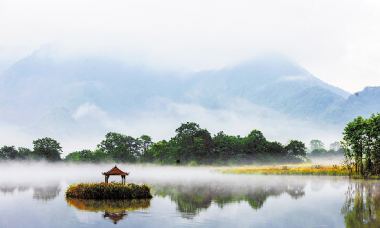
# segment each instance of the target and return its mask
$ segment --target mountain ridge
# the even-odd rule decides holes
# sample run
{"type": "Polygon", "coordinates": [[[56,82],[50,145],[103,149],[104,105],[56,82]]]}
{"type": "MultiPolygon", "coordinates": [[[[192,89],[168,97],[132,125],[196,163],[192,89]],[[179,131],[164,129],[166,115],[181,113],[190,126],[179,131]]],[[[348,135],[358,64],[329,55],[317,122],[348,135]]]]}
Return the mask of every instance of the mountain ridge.
{"type": "Polygon", "coordinates": [[[45,116],[53,114],[52,110],[62,108],[61,112],[63,116],[69,115],[73,116],[77,109],[84,104],[92,104],[114,117],[142,111],[149,111],[152,103],[155,99],[163,99],[178,103],[197,104],[205,108],[217,110],[226,108],[226,100],[233,99],[244,99],[253,104],[269,108],[280,112],[292,118],[330,124],[343,125],[358,115],[367,116],[374,112],[380,110],[380,87],[369,87],[360,92],[358,96],[323,82],[298,64],[279,55],[272,57],[258,58],[230,67],[226,67],[219,70],[210,70],[197,72],[187,77],[179,77],[175,71],[165,72],[159,72],[147,67],[126,65],[121,62],[98,58],[87,58],[73,61],[52,59],[48,56],[34,54],[20,60],[0,75],[0,119],[6,122],[14,123],[25,126],[44,120],[44,122],[54,121],[45,116]]]}

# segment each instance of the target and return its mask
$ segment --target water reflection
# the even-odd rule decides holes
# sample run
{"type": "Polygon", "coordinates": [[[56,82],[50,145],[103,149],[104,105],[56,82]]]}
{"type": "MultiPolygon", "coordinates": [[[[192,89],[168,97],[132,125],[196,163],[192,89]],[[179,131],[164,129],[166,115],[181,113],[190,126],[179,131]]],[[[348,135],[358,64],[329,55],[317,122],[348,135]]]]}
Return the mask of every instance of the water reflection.
{"type": "Polygon", "coordinates": [[[286,193],[294,199],[302,198],[305,194],[304,189],[307,183],[281,183],[274,185],[270,184],[252,185],[234,185],[230,186],[219,183],[205,183],[201,184],[197,183],[181,184],[176,184],[156,185],[152,186],[152,191],[155,196],[168,196],[177,206],[177,210],[182,213],[182,217],[188,218],[192,218],[197,215],[203,210],[207,210],[213,202],[219,207],[222,208],[229,203],[246,201],[252,209],[259,210],[270,196],[277,196],[286,193]]]}
{"type": "Polygon", "coordinates": [[[380,227],[380,182],[376,181],[355,181],[350,184],[346,193],[346,199],[344,205],[342,209],[342,213],[344,216],[346,224],[346,227],[351,228],[367,227],[370,228],[380,227]]]}
{"type": "Polygon", "coordinates": [[[0,188],[0,192],[4,193],[5,194],[13,194],[13,192],[17,189],[16,187],[2,186],[0,188]]]}
{"type": "Polygon", "coordinates": [[[33,195],[33,199],[39,200],[42,201],[48,201],[53,199],[57,197],[59,194],[61,190],[60,185],[59,186],[58,184],[53,186],[37,187],[33,188],[34,193],[33,195]]]}
{"type": "Polygon", "coordinates": [[[96,200],[84,199],[70,198],[66,198],[67,203],[71,206],[83,211],[96,212],[103,212],[103,218],[111,220],[115,225],[121,220],[127,217],[127,211],[131,211],[141,209],[145,209],[149,208],[150,204],[150,199],[144,199],[122,200],[96,200]]]}
{"type": "Polygon", "coordinates": [[[22,185],[8,184],[0,186],[0,192],[6,194],[12,194],[16,192],[21,193],[26,192],[31,189],[33,189],[33,199],[41,201],[48,201],[54,199],[58,196],[61,191],[60,183],[49,183],[46,185],[36,185],[32,186],[26,185],[22,185]]]}

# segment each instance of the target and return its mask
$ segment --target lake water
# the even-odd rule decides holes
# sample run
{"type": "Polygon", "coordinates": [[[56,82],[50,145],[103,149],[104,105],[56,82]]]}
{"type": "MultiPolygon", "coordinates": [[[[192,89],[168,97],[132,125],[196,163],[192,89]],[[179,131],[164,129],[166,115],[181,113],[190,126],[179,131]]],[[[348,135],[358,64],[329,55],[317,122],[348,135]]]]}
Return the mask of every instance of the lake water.
{"type": "MultiPolygon", "coordinates": [[[[283,176],[257,175],[229,175],[212,172],[212,169],[198,168],[148,167],[119,165],[120,169],[131,173],[126,182],[145,183],[152,186],[153,200],[124,200],[119,201],[105,200],[101,201],[89,200],[67,200],[64,193],[69,184],[81,182],[100,182],[104,179],[100,173],[111,169],[110,165],[82,165],[84,166],[42,164],[28,164],[29,169],[25,169],[23,164],[3,165],[0,170],[3,176],[0,180],[0,227],[132,227],[300,227],[380,227],[380,181],[356,181],[343,177],[283,176]]],[[[121,181],[116,177],[111,177],[111,181],[121,181]]]]}

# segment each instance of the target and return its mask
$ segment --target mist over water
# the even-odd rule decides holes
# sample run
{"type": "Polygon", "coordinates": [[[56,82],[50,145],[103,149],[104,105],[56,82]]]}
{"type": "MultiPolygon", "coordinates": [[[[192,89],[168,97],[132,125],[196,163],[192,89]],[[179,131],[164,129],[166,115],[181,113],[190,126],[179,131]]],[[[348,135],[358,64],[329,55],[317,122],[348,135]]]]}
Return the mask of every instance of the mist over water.
{"type": "MultiPolygon", "coordinates": [[[[135,227],[155,227],[159,226],[172,227],[277,227],[307,227],[319,225],[326,225],[330,227],[345,227],[344,218],[340,211],[345,205],[346,193],[355,183],[344,177],[248,175],[224,174],[217,172],[212,168],[196,167],[178,167],[118,164],[118,168],[126,172],[130,172],[126,179],[127,183],[146,184],[150,185],[153,196],[153,200],[143,201],[112,201],[70,200],[66,202],[64,194],[68,186],[75,183],[102,182],[104,177],[101,173],[110,170],[115,164],[103,164],[95,165],[91,164],[33,163],[9,163],[1,163],[0,172],[4,174],[0,180],[0,219],[0,227],[47,227],[51,226],[58,227],[80,226],[97,227],[109,227],[117,221],[117,225],[129,225],[135,227]],[[21,221],[10,220],[17,214],[26,214],[21,221]],[[106,208],[113,208],[118,211],[109,214],[106,208]],[[48,218],[41,221],[42,216],[48,218]]],[[[121,182],[121,178],[117,176],[112,176],[109,181],[121,182]]]]}

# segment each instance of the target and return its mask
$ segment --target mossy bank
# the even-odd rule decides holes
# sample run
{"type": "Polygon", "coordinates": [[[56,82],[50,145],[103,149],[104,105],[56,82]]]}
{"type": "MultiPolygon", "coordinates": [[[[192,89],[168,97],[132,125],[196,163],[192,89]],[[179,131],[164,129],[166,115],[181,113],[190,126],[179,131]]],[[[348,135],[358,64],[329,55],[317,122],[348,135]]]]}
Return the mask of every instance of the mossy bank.
{"type": "Polygon", "coordinates": [[[66,192],[66,197],[70,198],[93,199],[135,199],[152,198],[150,191],[150,187],[146,185],[138,185],[131,183],[126,185],[119,183],[80,183],[78,184],[70,185],[66,192]]]}

